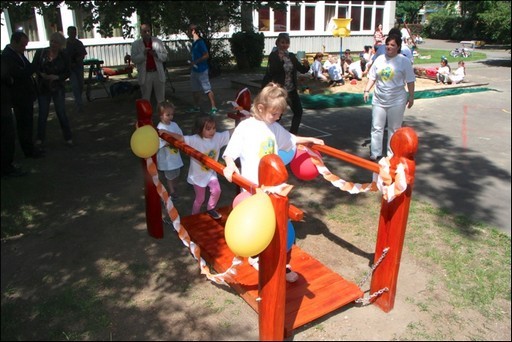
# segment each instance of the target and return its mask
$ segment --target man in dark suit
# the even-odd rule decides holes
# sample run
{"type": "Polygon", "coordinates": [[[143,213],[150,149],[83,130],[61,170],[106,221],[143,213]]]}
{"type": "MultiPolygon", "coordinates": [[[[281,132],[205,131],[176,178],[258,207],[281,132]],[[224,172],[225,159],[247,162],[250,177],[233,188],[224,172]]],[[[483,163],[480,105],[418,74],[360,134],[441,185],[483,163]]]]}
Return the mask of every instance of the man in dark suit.
{"type": "Polygon", "coordinates": [[[43,155],[34,145],[33,134],[33,104],[37,95],[32,76],[34,71],[32,65],[24,55],[29,39],[25,33],[17,31],[12,34],[10,42],[2,52],[2,64],[6,63],[9,74],[13,81],[10,86],[11,102],[16,119],[17,132],[21,148],[26,158],[37,158],[43,155]]]}

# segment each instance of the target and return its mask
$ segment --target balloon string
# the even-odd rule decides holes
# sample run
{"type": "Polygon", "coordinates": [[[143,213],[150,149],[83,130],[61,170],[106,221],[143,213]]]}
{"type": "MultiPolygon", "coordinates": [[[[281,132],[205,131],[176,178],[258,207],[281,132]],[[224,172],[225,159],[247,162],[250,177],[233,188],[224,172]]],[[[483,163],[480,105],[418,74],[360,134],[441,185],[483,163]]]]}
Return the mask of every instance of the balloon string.
{"type": "Polygon", "coordinates": [[[309,148],[301,144],[297,145],[297,149],[306,151],[309,155],[312,162],[325,180],[330,181],[333,186],[337,187],[341,190],[354,194],[362,193],[370,191],[381,191],[383,197],[388,203],[401,194],[406,190],[407,186],[405,174],[405,166],[401,163],[398,164],[395,172],[395,182],[392,182],[392,178],[389,171],[390,169],[389,157],[383,158],[379,161],[380,171],[379,169],[379,174],[374,173],[372,178],[373,178],[371,183],[362,183],[364,184],[349,182],[344,180],[330,172],[319,155],[309,148]]]}
{"type": "Polygon", "coordinates": [[[198,261],[201,272],[203,274],[210,280],[218,284],[229,285],[225,282],[228,280],[233,281],[232,275],[236,275],[237,271],[236,268],[242,263],[242,259],[236,255],[233,259],[231,265],[223,274],[212,274],[204,259],[201,256],[199,246],[191,240],[189,234],[181,223],[179,214],[165,188],[159,180],[157,168],[152,159],[153,158],[146,158],[146,164],[147,170],[152,179],[157,191],[165,205],[169,216],[172,221],[173,226],[183,244],[188,247],[193,257],[198,261]]]}

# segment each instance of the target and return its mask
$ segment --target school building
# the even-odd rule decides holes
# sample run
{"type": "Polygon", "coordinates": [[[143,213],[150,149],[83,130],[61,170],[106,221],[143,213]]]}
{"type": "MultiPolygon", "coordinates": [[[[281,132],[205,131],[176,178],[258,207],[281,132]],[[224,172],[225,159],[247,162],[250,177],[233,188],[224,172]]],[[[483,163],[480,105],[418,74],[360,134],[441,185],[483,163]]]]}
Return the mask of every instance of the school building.
{"type": "MultiPolygon", "coordinates": [[[[269,54],[274,46],[277,35],[281,32],[288,32],[291,39],[290,51],[339,53],[341,48],[361,52],[364,46],[373,44],[373,34],[377,25],[382,23],[384,32],[388,32],[395,24],[395,1],[287,1],[287,11],[275,11],[269,8],[256,9],[252,14],[254,26],[265,35],[265,55],[269,54]],[[336,18],[350,18],[350,36],[342,38],[333,36],[333,32],[336,27],[332,19],[336,18]]],[[[83,31],[83,25],[85,14],[82,10],[71,10],[63,3],[53,16],[43,16],[34,9],[31,16],[21,18],[10,15],[8,9],[1,13],[1,49],[7,44],[13,31],[22,30],[29,36],[30,41],[27,47],[27,57],[31,60],[36,50],[48,46],[50,35],[57,30],[66,35],[67,26],[76,26],[78,30],[78,38],[85,44],[89,57],[103,60],[106,66],[124,64],[124,56],[131,51],[131,44],[135,38],[123,38],[120,29],[114,31],[113,37],[104,37],[95,29],[91,31],[83,31]]],[[[190,40],[184,33],[170,36],[159,36],[170,49],[169,63],[185,61],[189,58],[190,40]]],[[[224,46],[229,51],[227,39],[240,29],[231,25],[226,32],[218,32],[213,39],[225,40],[224,46]]],[[[135,12],[129,19],[138,37],[139,22],[135,12]]]]}

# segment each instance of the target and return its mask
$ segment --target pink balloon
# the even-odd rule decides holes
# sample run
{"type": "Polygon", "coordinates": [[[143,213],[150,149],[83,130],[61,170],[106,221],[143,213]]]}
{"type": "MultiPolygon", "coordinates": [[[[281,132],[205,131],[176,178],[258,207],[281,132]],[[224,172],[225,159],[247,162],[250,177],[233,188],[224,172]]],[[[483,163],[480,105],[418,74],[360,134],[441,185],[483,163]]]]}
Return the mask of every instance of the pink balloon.
{"type": "MultiPolygon", "coordinates": [[[[317,177],[319,174],[318,170],[311,160],[311,158],[308,152],[302,149],[298,149],[294,157],[290,163],[290,167],[293,173],[298,179],[305,180],[311,180],[317,177]]],[[[321,155],[314,151],[319,157],[321,155]]]]}
{"type": "Polygon", "coordinates": [[[249,192],[247,191],[243,191],[237,195],[234,199],[232,205],[233,209],[234,208],[241,202],[247,198],[248,198],[253,195],[249,192]]]}

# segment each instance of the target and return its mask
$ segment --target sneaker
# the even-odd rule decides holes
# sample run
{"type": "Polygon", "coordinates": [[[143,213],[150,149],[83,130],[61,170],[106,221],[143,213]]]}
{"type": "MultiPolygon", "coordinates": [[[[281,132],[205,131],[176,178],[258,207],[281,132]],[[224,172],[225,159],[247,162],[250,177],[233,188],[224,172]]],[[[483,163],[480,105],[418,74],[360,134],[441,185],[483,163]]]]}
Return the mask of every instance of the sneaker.
{"type": "Polygon", "coordinates": [[[66,141],[66,145],[70,147],[72,147],[74,145],[72,140],[70,139],[66,141]]]}
{"type": "Polygon", "coordinates": [[[299,277],[297,273],[291,270],[291,266],[289,265],[287,265],[286,268],[286,273],[285,278],[287,282],[292,283],[297,281],[299,277]]]}
{"type": "Polygon", "coordinates": [[[194,107],[196,106],[192,107],[186,110],[186,113],[196,113],[200,112],[200,107],[194,107]]]}
{"type": "Polygon", "coordinates": [[[218,219],[222,218],[222,215],[218,213],[215,209],[211,209],[213,210],[208,210],[207,212],[212,218],[217,220],[218,219]]]}
{"type": "Polygon", "coordinates": [[[248,259],[248,263],[254,268],[258,271],[259,271],[259,257],[254,257],[256,258],[250,257],[248,259]]]}
{"type": "Polygon", "coordinates": [[[212,108],[210,112],[210,115],[213,116],[217,114],[219,110],[216,108],[212,108]]]}

